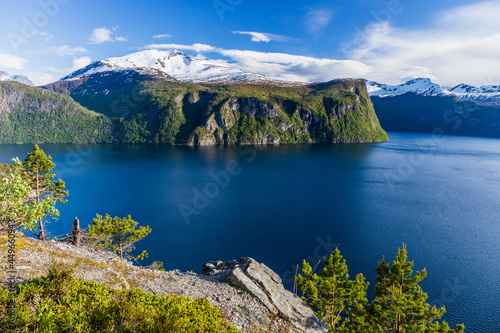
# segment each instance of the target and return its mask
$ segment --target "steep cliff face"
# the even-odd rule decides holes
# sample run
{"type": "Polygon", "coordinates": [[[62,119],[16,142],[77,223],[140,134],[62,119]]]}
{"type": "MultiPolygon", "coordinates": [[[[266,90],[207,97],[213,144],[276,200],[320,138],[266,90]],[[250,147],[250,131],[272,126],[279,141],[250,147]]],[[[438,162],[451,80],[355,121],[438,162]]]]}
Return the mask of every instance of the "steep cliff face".
{"type": "Polygon", "coordinates": [[[301,99],[285,98],[232,97],[225,100],[216,108],[205,110],[201,124],[187,140],[188,144],[208,145],[219,144],[270,144],[293,143],[346,143],[383,141],[388,139],[378,120],[368,95],[363,81],[349,80],[342,80],[306,87],[311,90],[301,99]]]}

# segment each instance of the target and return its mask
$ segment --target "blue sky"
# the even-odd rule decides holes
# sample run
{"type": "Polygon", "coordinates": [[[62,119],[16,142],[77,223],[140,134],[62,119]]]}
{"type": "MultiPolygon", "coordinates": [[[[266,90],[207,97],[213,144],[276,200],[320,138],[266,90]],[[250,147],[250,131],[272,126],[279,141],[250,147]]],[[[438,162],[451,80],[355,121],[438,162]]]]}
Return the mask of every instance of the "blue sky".
{"type": "Polygon", "coordinates": [[[326,1],[196,0],[192,1],[68,0],[13,0],[0,2],[0,69],[10,73],[27,75],[37,84],[52,82],[74,70],[101,59],[120,56],[150,48],[168,49],[176,48],[192,55],[220,60],[245,70],[285,79],[307,81],[324,81],[342,77],[360,77],[393,84],[417,77],[428,77],[445,86],[450,86],[464,82],[476,85],[500,84],[500,1],[440,0],[344,0],[326,1]]]}

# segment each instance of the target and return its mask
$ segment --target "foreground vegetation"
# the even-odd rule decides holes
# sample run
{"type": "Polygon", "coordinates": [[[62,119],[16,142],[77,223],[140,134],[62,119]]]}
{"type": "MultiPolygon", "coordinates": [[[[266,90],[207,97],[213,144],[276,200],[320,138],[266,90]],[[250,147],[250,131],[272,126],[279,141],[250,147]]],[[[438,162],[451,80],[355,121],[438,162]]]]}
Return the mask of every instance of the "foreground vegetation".
{"type": "Polygon", "coordinates": [[[439,309],[426,303],[428,296],[423,291],[419,284],[427,275],[426,271],[413,272],[414,263],[408,261],[406,246],[402,246],[391,266],[382,258],[376,269],[377,273],[375,291],[375,299],[369,304],[366,295],[366,291],[369,285],[362,274],[357,275],[354,280],[350,279],[347,265],[337,248],[329,257],[323,259],[324,266],[318,276],[310,264],[304,261],[302,269],[296,280],[298,286],[303,292],[303,299],[313,310],[318,318],[327,324],[330,333],[352,333],[356,332],[375,333],[464,333],[465,325],[457,325],[456,330],[452,330],[446,322],[439,321],[446,311],[444,307],[439,309]]]}
{"type": "Polygon", "coordinates": [[[147,293],[139,289],[125,290],[115,290],[100,284],[73,278],[73,267],[55,263],[50,269],[47,276],[37,278],[24,285],[20,285],[18,291],[14,293],[6,289],[0,290],[0,327],[3,332],[168,332],[176,333],[191,332],[238,332],[235,327],[224,320],[222,313],[205,299],[194,299],[178,296],[158,296],[147,293]],[[8,304],[15,304],[15,313],[7,314],[8,304]]]}
{"type": "MultiPolygon", "coordinates": [[[[55,167],[51,156],[47,154],[35,144],[23,163],[17,158],[13,159],[13,165],[1,164],[0,169],[4,176],[0,178],[0,231],[10,230],[10,232],[28,230],[40,240],[46,240],[45,219],[51,216],[55,221],[60,214],[55,204],[68,202],[65,198],[69,194],[65,187],[65,183],[62,179],[54,180],[56,175],[53,171],[55,167]]],[[[115,253],[119,253],[120,257],[135,260],[142,260],[148,256],[147,251],[143,251],[140,255],[134,257],[129,254],[135,249],[135,244],[151,232],[149,226],[138,227],[138,223],[129,216],[122,218],[117,217],[111,218],[108,214],[105,217],[98,215],[91,223],[88,230],[73,229],[73,244],[78,246],[82,242],[107,250],[111,250],[115,253]]]]}

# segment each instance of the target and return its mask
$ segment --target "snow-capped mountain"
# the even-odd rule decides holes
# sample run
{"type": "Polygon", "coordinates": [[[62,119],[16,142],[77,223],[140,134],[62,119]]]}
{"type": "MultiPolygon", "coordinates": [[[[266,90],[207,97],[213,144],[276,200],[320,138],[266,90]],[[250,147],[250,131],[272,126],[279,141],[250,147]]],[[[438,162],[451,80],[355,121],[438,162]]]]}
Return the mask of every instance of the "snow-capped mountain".
{"type": "Polygon", "coordinates": [[[196,58],[181,52],[174,50],[163,51],[157,50],[147,50],[127,55],[122,57],[110,58],[95,62],[59,80],[64,81],[73,80],[83,76],[106,72],[132,70],[140,73],[154,76],[169,80],[176,80],[184,82],[197,83],[233,83],[248,82],[252,83],[275,82],[279,81],[271,79],[263,75],[247,73],[238,69],[219,62],[196,58]]]}
{"type": "Polygon", "coordinates": [[[460,99],[466,101],[487,102],[500,103],[500,86],[487,85],[487,86],[476,87],[469,85],[465,84],[461,84],[455,87],[454,87],[447,91],[447,93],[457,96],[460,99]]]}
{"type": "Polygon", "coordinates": [[[406,93],[413,93],[421,95],[432,96],[439,96],[444,95],[444,91],[438,84],[434,83],[428,78],[419,78],[411,80],[399,85],[392,85],[380,84],[376,82],[366,80],[368,91],[371,96],[388,97],[392,97],[405,94],[406,93]]]}
{"type": "Polygon", "coordinates": [[[426,96],[447,96],[456,97],[463,101],[471,101],[483,104],[492,104],[496,105],[500,104],[500,86],[491,86],[493,85],[479,87],[463,84],[458,85],[448,90],[444,89],[439,85],[426,78],[420,78],[411,80],[399,85],[390,85],[380,84],[376,82],[366,80],[367,85],[370,96],[387,97],[392,97],[410,93],[426,96]]]}
{"type": "Polygon", "coordinates": [[[495,94],[500,93],[500,86],[494,86],[490,85],[486,86],[476,87],[469,85],[465,84],[461,84],[448,90],[451,92],[459,94],[495,94]]]}
{"type": "Polygon", "coordinates": [[[27,85],[34,86],[33,82],[27,77],[26,76],[18,75],[12,75],[6,72],[2,71],[0,71],[0,81],[14,81],[27,85]]]}

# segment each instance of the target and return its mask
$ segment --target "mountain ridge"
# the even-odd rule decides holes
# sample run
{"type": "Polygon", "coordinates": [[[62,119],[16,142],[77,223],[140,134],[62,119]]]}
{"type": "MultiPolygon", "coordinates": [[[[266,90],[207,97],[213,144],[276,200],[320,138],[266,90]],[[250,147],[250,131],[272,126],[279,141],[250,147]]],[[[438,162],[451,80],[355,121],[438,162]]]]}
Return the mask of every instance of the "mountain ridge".
{"type": "Polygon", "coordinates": [[[488,105],[500,105],[500,86],[489,85],[485,86],[477,87],[463,83],[449,89],[444,89],[438,84],[433,82],[427,78],[419,78],[410,80],[398,85],[391,85],[381,84],[373,81],[365,80],[367,84],[369,93],[371,97],[376,96],[382,98],[399,96],[409,93],[425,96],[442,97],[455,97],[462,101],[471,101],[488,105]]]}

